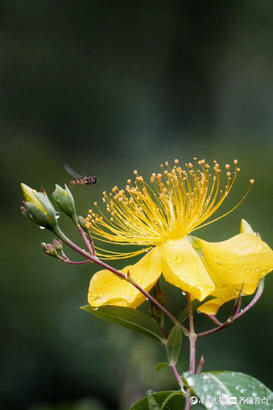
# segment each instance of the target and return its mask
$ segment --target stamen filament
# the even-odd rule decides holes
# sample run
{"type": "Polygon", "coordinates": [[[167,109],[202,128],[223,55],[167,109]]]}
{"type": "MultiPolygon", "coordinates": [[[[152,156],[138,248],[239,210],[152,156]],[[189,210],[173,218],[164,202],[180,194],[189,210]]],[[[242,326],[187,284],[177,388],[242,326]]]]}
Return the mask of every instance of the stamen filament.
{"type": "Polygon", "coordinates": [[[166,161],[160,173],[152,173],[149,185],[138,172],[134,171],[135,177],[134,181],[128,179],[125,189],[119,189],[116,185],[110,193],[103,192],[103,201],[106,207],[106,213],[95,203],[97,213],[90,210],[85,225],[90,229],[90,233],[95,239],[106,243],[141,246],[142,249],[126,252],[111,251],[96,247],[99,256],[107,259],[124,258],[137,255],[146,251],[152,247],[160,244],[169,239],[179,239],[196,230],[217,221],[235,210],[243,201],[248,194],[254,180],[250,181],[250,187],[238,203],[222,215],[210,221],[205,223],[220,207],[229,194],[237,178],[239,172],[238,161],[234,161],[233,178],[230,164],[225,164],[226,183],[222,190],[220,181],[221,169],[216,160],[212,167],[203,160],[196,161],[195,157],[193,163],[186,163],[184,169],[179,165],[179,161],[175,160],[172,169],[166,161]]]}

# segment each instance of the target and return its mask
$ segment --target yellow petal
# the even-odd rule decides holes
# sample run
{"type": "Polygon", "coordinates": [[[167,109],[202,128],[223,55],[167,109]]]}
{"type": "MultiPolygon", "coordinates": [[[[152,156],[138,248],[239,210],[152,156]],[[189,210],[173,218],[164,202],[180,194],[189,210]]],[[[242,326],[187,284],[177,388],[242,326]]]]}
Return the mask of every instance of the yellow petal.
{"type": "MultiPolygon", "coordinates": [[[[132,285],[121,279],[111,272],[107,270],[103,270],[96,273],[91,279],[88,294],[88,301],[91,306],[98,307],[105,305],[112,305],[126,307],[136,308],[145,301],[145,296],[132,285]]],[[[161,257],[159,249],[156,247],[147,254],[138,262],[134,265],[127,266],[120,271],[124,273],[130,272],[130,277],[134,279],[144,290],[149,291],[155,284],[159,278],[161,273],[161,257]]]]}
{"type": "Polygon", "coordinates": [[[211,295],[216,297],[205,303],[197,309],[203,313],[214,315],[217,313],[219,308],[225,303],[233,299],[235,299],[239,296],[242,286],[242,295],[249,295],[254,293],[258,285],[259,281],[253,281],[255,282],[250,282],[246,284],[240,285],[241,284],[236,285],[232,285],[225,288],[216,290],[211,295]]]}
{"type": "Polygon", "coordinates": [[[243,283],[255,282],[273,270],[273,252],[267,244],[259,237],[252,233],[242,233],[224,241],[215,243],[207,242],[200,239],[196,239],[204,256],[204,262],[217,288],[222,288],[231,285],[237,285],[243,283]]]}
{"type": "Polygon", "coordinates": [[[170,283],[186,292],[191,294],[193,299],[203,300],[207,296],[214,290],[214,285],[201,259],[190,243],[188,238],[184,237],[183,239],[173,240],[168,240],[160,247],[162,252],[163,262],[163,269],[162,271],[166,280],[170,283]]]}
{"type": "Polygon", "coordinates": [[[40,202],[35,195],[36,190],[33,189],[23,183],[20,184],[24,197],[25,201],[29,202],[36,206],[38,208],[42,210],[40,211],[46,212],[45,208],[42,206],[40,202]]]}

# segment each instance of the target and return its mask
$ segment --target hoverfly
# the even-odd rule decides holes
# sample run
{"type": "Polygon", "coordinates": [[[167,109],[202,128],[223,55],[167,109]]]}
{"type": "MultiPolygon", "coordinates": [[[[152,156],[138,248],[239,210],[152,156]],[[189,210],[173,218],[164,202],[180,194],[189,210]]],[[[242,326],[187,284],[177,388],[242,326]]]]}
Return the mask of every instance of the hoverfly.
{"type": "Polygon", "coordinates": [[[78,184],[84,185],[88,185],[95,184],[97,181],[97,177],[95,176],[83,176],[78,173],[71,168],[70,166],[66,165],[64,165],[66,172],[74,178],[70,183],[74,185],[80,185],[78,184]]]}

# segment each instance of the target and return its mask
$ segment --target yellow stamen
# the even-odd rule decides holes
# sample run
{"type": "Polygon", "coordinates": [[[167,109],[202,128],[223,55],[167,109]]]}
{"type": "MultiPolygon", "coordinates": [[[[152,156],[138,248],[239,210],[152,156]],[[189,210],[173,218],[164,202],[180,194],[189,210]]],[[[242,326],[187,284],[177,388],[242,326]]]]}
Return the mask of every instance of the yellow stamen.
{"type": "MultiPolygon", "coordinates": [[[[150,178],[150,184],[146,183],[143,177],[135,170],[135,180],[128,179],[125,189],[119,189],[116,185],[109,194],[103,192],[103,198],[106,208],[106,214],[97,205],[98,213],[96,215],[91,209],[87,219],[90,232],[95,239],[113,244],[141,246],[143,248],[128,252],[111,251],[98,248],[98,256],[111,259],[134,256],[146,251],[152,247],[159,245],[170,239],[176,240],[184,237],[199,228],[203,227],[220,219],[238,207],[245,198],[250,188],[238,203],[230,210],[217,218],[205,223],[219,208],[230,192],[239,172],[238,161],[234,159],[234,166],[233,177],[230,164],[225,164],[225,183],[222,189],[220,184],[221,168],[215,159],[211,168],[204,159],[197,161],[195,157],[193,163],[186,163],[184,169],[176,164],[180,163],[176,158],[171,169],[167,160],[163,166],[161,173],[153,173],[150,178]]],[[[254,184],[254,180],[250,180],[250,184],[254,184]]]]}

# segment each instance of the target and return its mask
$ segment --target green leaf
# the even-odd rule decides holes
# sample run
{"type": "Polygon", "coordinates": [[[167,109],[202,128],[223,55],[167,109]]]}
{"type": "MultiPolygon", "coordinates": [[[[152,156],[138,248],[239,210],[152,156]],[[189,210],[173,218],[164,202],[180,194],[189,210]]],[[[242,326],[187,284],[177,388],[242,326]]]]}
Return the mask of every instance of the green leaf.
{"type": "Polygon", "coordinates": [[[169,367],[169,363],[163,362],[161,362],[157,364],[154,368],[155,371],[160,371],[162,368],[169,367]]]}
{"type": "Polygon", "coordinates": [[[180,391],[164,391],[156,393],[150,394],[152,393],[147,392],[147,396],[131,406],[129,410],[171,410],[179,410],[184,409],[185,401],[184,397],[180,391]]]}
{"type": "Polygon", "coordinates": [[[129,308],[114,306],[103,306],[99,308],[92,308],[89,304],[80,308],[104,320],[115,323],[119,324],[119,325],[134,331],[142,334],[159,343],[162,343],[163,341],[159,326],[156,321],[143,313],[137,310],[129,308]]]}
{"type": "Polygon", "coordinates": [[[180,327],[176,325],[174,325],[168,337],[167,346],[167,350],[169,362],[176,364],[179,357],[180,352],[182,343],[182,332],[180,327]]]}
{"type": "Polygon", "coordinates": [[[215,408],[220,406],[221,410],[250,410],[261,410],[266,408],[273,409],[273,394],[263,383],[251,376],[242,373],[229,371],[223,371],[219,372],[214,372],[202,373],[199,375],[194,375],[190,373],[183,373],[183,379],[190,387],[194,395],[199,396],[199,404],[201,399],[204,399],[203,405],[208,409],[215,408]]]}

